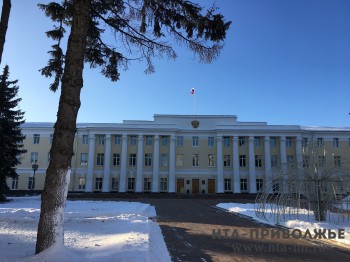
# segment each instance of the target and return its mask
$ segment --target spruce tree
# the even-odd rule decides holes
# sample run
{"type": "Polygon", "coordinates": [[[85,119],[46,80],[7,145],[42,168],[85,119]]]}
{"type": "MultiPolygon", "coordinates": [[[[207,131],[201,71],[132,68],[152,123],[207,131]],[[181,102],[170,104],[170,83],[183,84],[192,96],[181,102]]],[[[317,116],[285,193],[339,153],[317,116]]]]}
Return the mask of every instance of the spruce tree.
{"type": "Polygon", "coordinates": [[[199,5],[186,0],[62,0],[38,5],[56,24],[52,30],[45,33],[56,42],[52,47],[48,64],[40,71],[45,77],[55,77],[49,88],[53,91],[61,90],[60,98],[50,154],[51,158],[47,169],[43,192],[40,217],[37,236],[36,253],[39,253],[57,243],[62,244],[64,240],[63,224],[64,220],[64,209],[70,176],[71,160],[73,156],[73,146],[78,112],[81,104],[80,95],[83,84],[83,75],[84,63],[89,64],[93,68],[99,68],[104,76],[114,81],[118,81],[120,76],[120,69],[127,69],[131,61],[145,61],[146,65],[145,73],[152,73],[155,69],[152,60],[163,56],[174,60],[177,56],[173,45],[184,46],[197,56],[200,62],[209,63],[216,59],[220,52],[231,22],[225,22],[224,18],[214,6],[206,11],[199,5]],[[64,38],[65,32],[69,32],[66,49],[61,47],[65,41],[60,41],[64,38]]]}
{"type": "Polygon", "coordinates": [[[13,81],[9,81],[9,67],[6,65],[0,80],[0,202],[6,201],[6,193],[9,189],[6,182],[6,178],[14,178],[18,177],[16,170],[16,166],[20,164],[19,156],[27,151],[23,149],[23,145],[22,143],[25,137],[21,132],[20,125],[24,123],[23,117],[25,113],[16,108],[21,100],[22,99],[17,97],[19,87],[17,85],[17,80],[13,81]]]}

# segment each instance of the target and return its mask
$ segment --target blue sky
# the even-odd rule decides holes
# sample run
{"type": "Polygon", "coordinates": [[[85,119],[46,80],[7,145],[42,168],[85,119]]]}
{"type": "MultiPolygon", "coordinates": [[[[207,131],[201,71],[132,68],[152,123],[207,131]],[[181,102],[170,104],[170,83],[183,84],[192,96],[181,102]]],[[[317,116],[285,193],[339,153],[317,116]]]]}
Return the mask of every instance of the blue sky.
{"type": "MultiPolygon", "coordinates": [[[[227,20],[232,21],[223,50],[219,58],[211,64],[202,64],[187,50],[177,47],[178,58],[174,61],[155,59],[156,73],[149,75],[144,74],[145,64],[136,62],[129,65],[129,71],[121,71],[121,81],[111,82],[100,75],[99,70],[90,70],[86,65],[84,73],[84,85],[81,97],[82,103],[78,117],[78,122],[105,122],[112,123],[135,119],[140,120],[152,120],[154,114],[193,114],[193,97],[190,93],[191,88],[196,88],[196,114],[219,115],[237,115],[239,121],[250,121],[267,122],[271,124],[288,124],[310,126],[350,126],[350,15],[350,1],[346,0],[217,0],[216,3],[227,20]]],[[[51,29],[52,23],[37,7],[38,0],[13,0],[2,66],[6,63],[10,66],[11,79],[19,79],[21,103],[20,108],[26,112],[25,117],[27,122],[55,122],[58,105],[59,92],[53,93],[47,88],[52,81],[41,76],[38,70],[47,64],[48,52],[53,42],[43,33],[51,29]]],[[[205,0],[200,2],[206,6],[214,1],[205,0]]]]}

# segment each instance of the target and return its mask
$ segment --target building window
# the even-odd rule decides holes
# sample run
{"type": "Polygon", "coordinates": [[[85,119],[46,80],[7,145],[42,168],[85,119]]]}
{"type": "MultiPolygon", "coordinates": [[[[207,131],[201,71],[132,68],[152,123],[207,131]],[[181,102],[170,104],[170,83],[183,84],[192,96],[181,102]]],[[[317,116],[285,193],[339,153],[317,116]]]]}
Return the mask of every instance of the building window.
{"type": "Polygon", "coordinates": [[[231,156],[229,155],[224,155],[223,159],[224,163],[223,162],[224,167],[229,167],[232,165],[230,164],[231,156]]]}
{"type": "Polygon", "coordinates": [[[325,156],[318,156],[318,166],[320,167],[324,167],[325,162],[326,160],[325,156]]]}
{"type": "Polygon", "coordinates": [[[263,187],[263,179],[256,179],[256,189],[258,193],[263,187]]]}
{"type": "Polygon", "coordinates": [[[193,154],[192,157],[192,166],[195,167],[199,166],[199,154],[193,154]]]}
{"type": "Polygon", "coordinates": [[[335,167],[340,167],[341,165],[341,156],[334,156],[334,163],[335,167]]]}
{"type": "Polygon", "coordinates": [[[121,143],[121,135],[114,135],[114,144],[116,145],[120,145],[121,143]]]}
{"type": "Polygon", "coordinates": [[[146,191],[151,191],[151,178],[144,178],[143,190],[146,191]]]}
{"type": "Polygon", "coordinates": [[[261,147],[261,138],[259,137],[254,137],[255,148],[256,147],[261,147]]]}
{"type": "Polygon", "coordinates": [[[239,145],[240,147],[244,147],[246,144],[246,138],[244,137],[239,137],[238,139],[239,145]]]}
{"type": "Polygon", "coordinates": [[[255,155],[255,167],[262,167],[262,156],[260,155],[255,155]]]}
{"type": "Polygon", "coordinates": [[[303,137],[302,140],[302,145],[303,147],[307,147],[308,145],[308,138],[307,137],[303,137]]]}
{"type": "Polygon", "coordinates": [[[130,145],[136,145],[137,137],[136,135],[130,135],[130,145]]]}
{"type": "Polygon", "coordinates": [[[95,190],[102,190],[102,186],[103,178],[96,178],[95,181],[95,190]]]}
{"type": "Polygon", "coordinates": [[[272,148],[276,148],[277,142],[277,138],[275,137],[270,137],[270,147],[272,148]]]}
{"type": "Polygon", "coordinates": [[[334,147],[338,148],[339,146],[339,138],[333,138],[333,147],[334,147]]]}
{"type": "Polygon", "coordinates": [[[147,142],[145,142],[146,146],[152,146],[153,137],[148,135],[145,137],[145,141],[147,142]]]}
{"type": "Polygon", "coordinates": [[[232,186],[231,179],[226,179],[228,178],[224,179],[224,191],[232,191],[232,186]]]}
{"type": "Polygon", "coordinates": [[[168,137],[166,136],[161,136],[161,145],[163,146],[167,146],[168,144],[168,137]]]}
{"type": "Polygon", "coordinates": [[[322,147],[324,142],[323,138],[317,138],[317,145],[318,147],[322,147]]]}
{"type": "Polygon", "coordinates": [[[241,192],[248,192],[248,183],[247,179],[243,178],[244,179],[240,179],[240,188],[241,192]]]}
{"type": "Polygon", "coordinates": [[[229,147],[230,145],[230,137],[225,137],[227,136],[223,137],[223,143],[225,147],[229,147]]]}
{"type": "Polygon", "coordinates": [[[88,164],[88,153],[81,153],[80,161],[80,165],[85,166],[88,164]]]}
{"type": "Polygon", "coordinates": [[[277,155],[271,155],[271,167],[278,167],[278,159],[277,155]]]}
{"type": "Polygon", "coordinates": [[[18,189],[18,185],[19,179],[17,176],[16,178],[12,178],[11,189],[11,190],[15,190],[18,189]]]}
{"type": "Polygon", "coordinates": [[[286,137],[286,147],[290,147],[288,148],[292,147],[292,137],[286,137]]]}
{"type": "Polygon", "coordinates": [[[309,156],[305,155],[307,156],[304,156],[302,157],[303,167],[309,167],[309,156]]]}
{"type": "Polygon", "coordinates": [[[99,166],[103,166],[104,164],[104,153],[97,153],[97,160],[96,165],[99,166]]]}
{"type": "Polygon", "coordinates": [[[273,193],[278,193],[280,190],[279,186],[279,182],[275,180],[273,182],[273,187],[272,185],[273,189],[272,187],[273,193]]]}
{"type": "Polygon", "coordinates": [[[211,167],[215,167],[215,155],[213,154],[208,154],[208,166],[211,167]]]}
{"type": "Polygon", "coordinates": [[[119,166],[120,164],[120,158],[121,160],[120,155],[119,153],[115,153],[114,155],[113,153],[113,166],[119,166]]]}
{"type": "Polygon", "coordinates": [[[50,144],[52,144],[53,140],[53,134],[50,134],[50,144]]]}
{"type": "Polygon", "coordinates": [[[161,167],[167,167],[168,165],[168,154],[161,154],[160,157],[160,161],[161,167]]]}
{"type": "Polygon", "coordinates": [[[135,189],[135,178],[128,178],[128,191],[134,191],[135,189]]]}
{"type": "Polygon", "coordinates": [[[79,182],[78,189],[83,190],[81,189],[85,189],[86,183],[86,178],[84,177],[79,177],[79,182]]]}
{"type": "Polygon", "coordinates": [[[100,145],[104,145],[104,143],[105,135],[98,135],[98,144],[100,145]]]}
{"type": "Polygon", "coordinates": [[[183,136],[177,136],[176,139],[176,145],[179,146],[183,146],[183,142],[184,144],[183,140],[183,136]]]}
{"type": "Polygon", "coordinates": [[[152,166],[152,154],[150,153],[146,153],[145,155],[144,162],[145,166],[152,166]]]}
{"type": "Polygon", "coordinates": [[[293,167],[294,165],[294,156],[292,155],[287,155],[287,163],[289,167],[293,167]]]}
{"type": "Polygon", "coordinates": [[[136,166],[136,154],[135,153],[131,153],[130,155],[129,153],[129,166],[136,166]]]}
{"type": "Polygon", "coordinates": [[[184,155],[182,154],[177,154],[176,157],[176,167],[183,167],[184,163],[184,155]]]}
{"type": "Polygon", "coordinates": [[[246,167],[246,155],[240,155],[239,158],[239,163],[240,167],[246,167]]]}
{"type": "Polygon", "coordinates": [[[197,136],[193,136],[192,139],[192,146],[194,147],[198,147],[199,145],[199,137],[197,136]]]}
{"type": "Polygon", "coordinates": [[[36,189],[35,188],[35,177],[28,177],[28,185],[27,189],[32,190],[36,189]]]}
{"type": "Polygon", "coordinates": [[[111,183],[111,191],[118,191],[119,187],[119,180],[116,178],[112,178],[111,183]]]}
{"type": "Polygon", "coordinates": [[[168,189],[168,187],[167,178],[160,178],[160,191],[167,191],[168,189]]]}
{"type": "Polygon", "coordinates": [[[38,161],[38,152],[31,152],[30,164],[37,163],[38,161]]]}
{"type": "Polygon", "coordinates": [[[33,144],[39,144],[40,142],[40,134],[34,134],[33,137],[33,144]]]}
{"type": "Polygon", "coordinates": [[[83,135],[82,138],[82,144],[88,144],[89,140],[88,135],[83,135]]]}
{"type": "Polygon", "coordinates": [[[215,141],[214,138],[215,137],[208,137],[208,147],[214,147],[215,142],[213,141],[215,141]]]}

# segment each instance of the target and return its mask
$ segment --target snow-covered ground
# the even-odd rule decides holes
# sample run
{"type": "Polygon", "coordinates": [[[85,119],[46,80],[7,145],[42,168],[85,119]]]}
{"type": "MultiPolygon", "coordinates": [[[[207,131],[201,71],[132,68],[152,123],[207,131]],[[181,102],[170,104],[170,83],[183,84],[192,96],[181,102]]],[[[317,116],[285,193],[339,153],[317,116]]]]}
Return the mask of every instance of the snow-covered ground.
{"type": "Polygon", "coordinates": [[[65,212],[65,245],[56,245],[34,257],[37,228],[40,212],[40,197],[17,197],[11,202],[4,204],[0,204],[0,261],[77,261],[171,261],[170,256],[168,252],[159,225],[148,218],[156,216],[155,208],[147,204],[131,202],[91,201],[67,201],[65,212]]]}
{"type": "MultiPolygon", "coordinates": [[[[321,229],[329,229],[333,232],[338,232],[338,229],[345,229],[345,239],[341,239],[337,237],[336,239],[332,239],[332,241],[336,241],[343,244],[350,245],[350,219],[347,218],[343,220],[337,221],[337,223],[319,222],[315,220],[313,215],[308,213],[306,210],[302,210],[299,215],[298,219],[290,220],[285,221],[281,219],[278,224],[279,225],[292,229],[299,229],[304,232],[308,229],[314,237],[314,229],[318,230],[321,229]]],[[[271,219],[267,221],[256,216],[254,209],[254,204],[228,203],[221,203],[216,206],[229,211],[241,214],[249,217],[259,222],[272,225],[277,225],[273,218],[275,216],[271,215],[271,219]]],[[[269,211],[267,209],[267,214],[269,211]]]]}

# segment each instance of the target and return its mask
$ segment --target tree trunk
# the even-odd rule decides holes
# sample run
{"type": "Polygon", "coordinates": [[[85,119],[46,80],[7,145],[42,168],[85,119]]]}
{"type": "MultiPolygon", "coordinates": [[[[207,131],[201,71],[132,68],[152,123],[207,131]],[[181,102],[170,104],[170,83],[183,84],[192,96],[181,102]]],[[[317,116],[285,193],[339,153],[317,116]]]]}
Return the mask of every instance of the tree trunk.
{"type": "Polygon", "coordinates": [[[75,0],[73,8],[73,18],[70,35],[68,41],[64,73],[62,77],[61,94],[57,116],[57,120],[54,127],[53,143],[50,151],[51,159],[46,173],[46,177],[42,196],[41,211],[37,234],[36,253],[37,254],[55,244],[63,244],[63,238],[64,208],[68,190],[71,162],[73,154],[73,145],[76,128],[76,122],[78,111],[80,107],[80,94],[83,83],[84,56],[86,48],[86,40],[88,31],[90,0],[75,0]]]}
{"type": "Polygon", "coordinates": [[[1,12],[0,31],[0,65],[2,61],[2,56],[5,42],[6,34],[8,26],[9,19],[11,7],[11,0],[3,0],[2,13],[1,12]]]}

